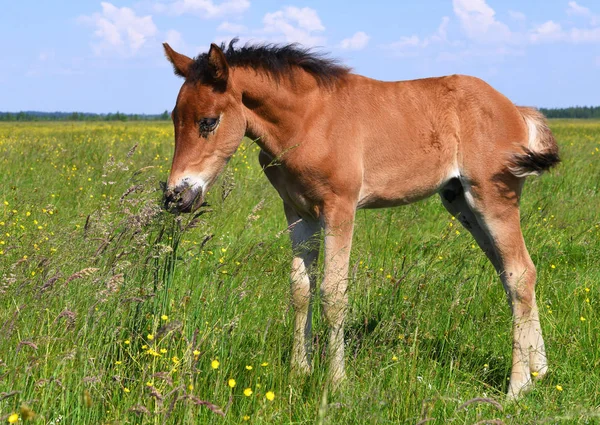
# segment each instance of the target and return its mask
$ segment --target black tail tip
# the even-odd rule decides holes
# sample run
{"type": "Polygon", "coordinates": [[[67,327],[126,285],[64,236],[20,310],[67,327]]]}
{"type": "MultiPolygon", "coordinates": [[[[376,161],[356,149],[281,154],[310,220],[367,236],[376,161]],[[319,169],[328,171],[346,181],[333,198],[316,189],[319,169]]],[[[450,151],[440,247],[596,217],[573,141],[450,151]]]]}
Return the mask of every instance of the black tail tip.
{"type": "Polygon", "coordinates": [[[560,163],[561,160],[557,151],[535,152],[527,149],[524,154],[517,154],[513,156],[509,168],[514,175],[518,177],[522,177],[530,175],[539,175],[560,163]]]}

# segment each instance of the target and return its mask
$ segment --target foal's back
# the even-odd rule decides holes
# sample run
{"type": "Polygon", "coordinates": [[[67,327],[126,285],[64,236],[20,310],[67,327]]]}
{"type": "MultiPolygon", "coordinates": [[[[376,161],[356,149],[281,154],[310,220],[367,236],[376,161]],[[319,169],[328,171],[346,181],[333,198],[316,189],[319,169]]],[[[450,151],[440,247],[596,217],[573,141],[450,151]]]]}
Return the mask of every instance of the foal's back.
{"type": "MultiPolygon", "coordinates": [[[[361,156],[362,182],[359,197],[359,207],[381,207],[405,204],[424,198],[436,192],[451,179],[461,176],[467,179],[477,179],[506,169],[509,157],[527,144],[528,136],[527,127],[521,114],[511,101],[480,79],[461,75],[397,82],[384,82],[350,74],[338,92],[340,107],[352,115],[353,141],[344,136],[345,144],[353,144],[361,156]]],[[[341,132],[345,124],[340,122],[341,132]]]]}

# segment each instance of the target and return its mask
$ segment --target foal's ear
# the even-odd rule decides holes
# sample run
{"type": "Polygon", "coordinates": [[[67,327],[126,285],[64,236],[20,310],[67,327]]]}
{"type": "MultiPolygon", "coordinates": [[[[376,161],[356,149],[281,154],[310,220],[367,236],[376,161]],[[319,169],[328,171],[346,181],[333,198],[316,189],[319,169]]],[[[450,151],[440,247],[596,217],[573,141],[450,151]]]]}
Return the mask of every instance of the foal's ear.
{"type": "Polygon", "coordinates": [[[216,84],[224,84],[226,85],[228,77],[229,71],[229,67],[227,61],[223,52],[216,44],[212,43],[210,49],[208,53],[208,60],[210,68],[211,76],[216,84]]]}
{"type": "Polygon", "coordinates": [[[189,68],[193,61],[192,59],[182,54],[176,52],[170,47],[168,43],[163,43],[163,45],[167,59],[172,63],[174,69],[174,73],[179,76],[186,78],[188,73],[189,68]]]}

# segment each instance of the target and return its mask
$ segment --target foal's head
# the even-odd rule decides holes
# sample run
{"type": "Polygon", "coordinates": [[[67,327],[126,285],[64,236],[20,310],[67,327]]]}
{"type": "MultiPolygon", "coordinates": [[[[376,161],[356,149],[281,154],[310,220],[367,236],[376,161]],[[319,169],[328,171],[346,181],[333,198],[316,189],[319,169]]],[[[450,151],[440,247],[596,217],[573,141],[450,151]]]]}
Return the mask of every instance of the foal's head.
{"type": "Polygon", "coordinates": [[[175,149],[172,166],[165,193],[166,207],[183,212],[192,212],[200,206],[207,190],[217,177],[240,144],[246,130],[246,121],[242,109],[241,94],[236,92],[229,77],[229,67],[223,52],[217,45],[212,44],[208,54],[202,55],[195,60],[174,51],[166,42],[164,47],[167,58],[172,64],[177,75],[185,78],[172,113],[175,135],[175,149]]]}

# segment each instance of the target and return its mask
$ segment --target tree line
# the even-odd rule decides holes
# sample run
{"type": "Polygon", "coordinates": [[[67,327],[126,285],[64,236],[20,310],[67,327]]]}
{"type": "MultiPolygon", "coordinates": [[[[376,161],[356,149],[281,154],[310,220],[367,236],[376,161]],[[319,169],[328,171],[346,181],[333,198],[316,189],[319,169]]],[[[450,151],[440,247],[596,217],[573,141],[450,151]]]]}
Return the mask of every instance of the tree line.
{"type": "MultiPolygon", "coordinates": [[[[0,121],[151,121],[170,120],[170,112],[166,110],[161,114],[127,114],[119,112],[103,114],[75,112],[44,112],[32,111],[10,112],[0,112],[0,121]]],[[[600,119],[600,106],[593,107],[585,106],[575,106],[577,107],[559,108],[540,108],[540,111],[548,118],[564,118],[587,119],[600,119]]]]}
{"type": "Polygon", "coordinates": [[[540,108],[540,111],[548,118],[566,118],[589,119],[600,119],[600,106],[575,106],[577,107],[561,108],[540,108]]]}
{"type": "Polygon", "coordinates": [[[165,110],[162,114],[127,114],[119,112],[103,114],[75,112],[44,112],[32,111],[10,112],[0,112],[0,121],[157,121],[170,119],[170,112],[165,110]]]}

